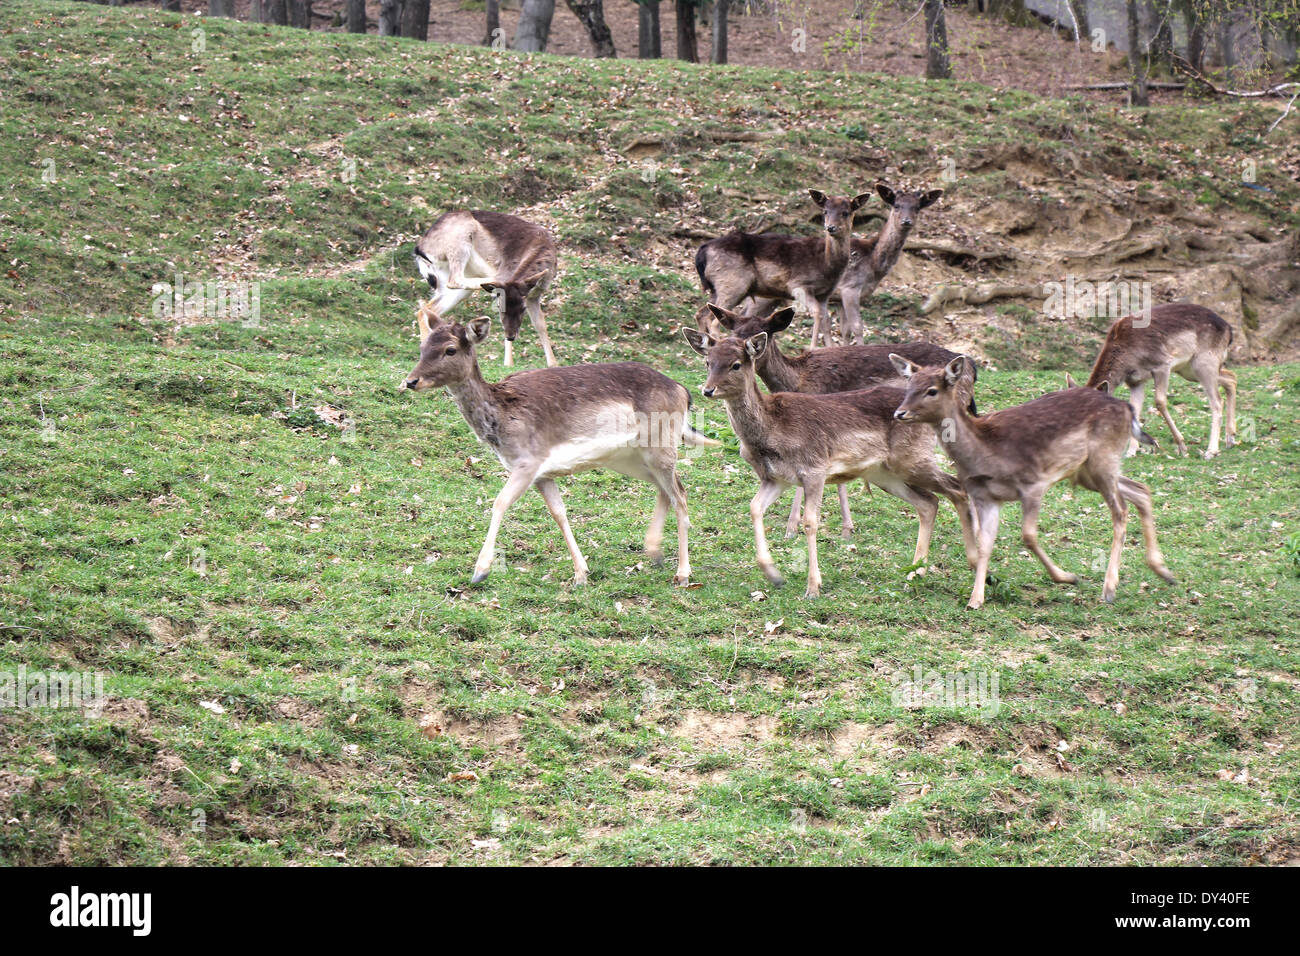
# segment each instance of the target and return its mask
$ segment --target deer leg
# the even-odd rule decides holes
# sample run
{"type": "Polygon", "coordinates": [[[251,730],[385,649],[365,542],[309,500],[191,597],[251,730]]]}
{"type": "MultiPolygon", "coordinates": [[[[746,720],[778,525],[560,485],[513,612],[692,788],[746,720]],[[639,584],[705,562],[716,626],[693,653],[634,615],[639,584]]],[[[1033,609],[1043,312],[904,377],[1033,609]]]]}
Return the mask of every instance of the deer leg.
{"type": "Polygon", "coordinates": [[[540,480],[536,483],[536,487],[543,498],[550,513],[560,529],[574,565],[575,571],[575,585],[583,585],[587,584],[588,566],[579,548],[567,518],[567,512],[560,492],[554,481],[548,478],[540,480]]]}
{"type": "Polygon", "coordinates": [[[1236,391],[1237,387],[1235,374],[1228,369],[1219,368],[1217,378],[1217,385],[1223,389],[1225,396],[1226,430],[1225,447],[1231,447],[1236,444],[1236,391]]]}
{"type": "Polygon", "coordinates": [[[811,304],[815,316],[814,323],[813,348],[829,346],[833,337],[829,307],[827,302],[810,298],[811,304]],[[820,346],[818,340],[818,330],[820,330],[820,346]]]}
{"type": "Polygon", "coordinates": [[[689,582],[690,572],[688,539],[690,524],[685,487],[676,473],[674,464],[672,479],[674,494],[670,496],[675,510],[678,539],[678,564],[673,583],[684,588],[689,582]]]}
{"type": "Polygon", "coordinates": [[[860,301],[860,289],[841,289],[840,293],[843,312],[843,344],[849,345],[856,344],[862,344],[864,340],[860,301]]]}
{"type": "Polygon", "coordinates": [[[808,556],[808,568],[807,585],[805,598],[817,598],[820,594],[821,578],[818,561],[817,538],[820,523],[821,509],[824,490],[824,476],[815,476],[804,480],[805,503],[803,525],[807,540],[808,556]]]}
{"type": "Polygon", "coordinates": [[[1067,572],[1054,563],[1039,543],[1037,534],[1041,500],[1045,488],[1035,487],[1021,497],[1022,511],[1022,541],[1044,566],[1053,582],[1065,584],[1076,584],[1079,580],[1077,575],[1067,572]]]}
{"type": "Polygon", "coordinates": [[[1165,564],[1158,544],[1153,514],[1153,505],[1149,489],[1146,484],[1121,476],[1117,479],[1119,494],[1127,501],[1133,504],[1139,513],[1144,541],[1146,562],[1149,568],[1165,581],[1172,583],[1176,580],[1165,564]]]}
{"type": "Polygon", "coordinates": [[[1187,448],[1183,437],[1173,420],[1167,405],[1167,393],[1169,378],[1168,370],[1157,370],[1153,377],[1154,400],[1156,407],[1172,433],[1178,453],[1183,456],[1187,455],[1187,448]]]}
{"type": "Polygon", "coordinates": [[[841,517],[841,537],[846,540],[852,539],[854,527],[849,503],[848,490],[848,482],[840,484],[838,489],[841,517]]]}
{"type": "MultiPolygon", "coordinates": [[[[1135,419],[1141,427],[1142,413],[1144,401],[1144,385],[1140,383],[1130,387],[1129,402],[1134,412],[1135,419]]],[[[1139,447],[1139,443],[1136,438],[1130,437],[1129,445],[1125,457],[1131,457],[1137,454],[1139,447]]]]}
{"type": "Polygon", "coordinates": [[[1001,507],[1000,503],[990,500],[974,501],[978,531],[978,551],[972,593],[967,606],[971,611],[982,608],[985,598],[985,586],[989,562],[996,539],[1001,507]]]}
{"type": "Polygon", "coordinates": [[[487,579],[495,553],[495,543],[504,514],[524,493],[532,484],[538,467],[534,466],[529,468],[518,467],[510,475],[505,485],[497,495],[493,505],[492,516],[486,538],[475,566],[471,584],[477,584],[487,579]]]}
{"type": "Polygon", "coordinates": [[[525,307],[531,322],[539,337],[544,353],[547,366],[552,367],[556,366],[557,362],[548,336],[546,323],[541,310],[540,299],[528,298],[525,302],[525,307]]]}
{"type": "Polygon", "coordinates": [[[1102,596],[1105,603],[1114,603],[1119,577],[1119,571],[1126,527],[1127,515],[1127,504],[1120,494],[1116,479],[1112,479],[1108,482],[1098,482],[1100,492],[1112,514],[1113,532],[1112,544],[1106,570],[1102,596]]]}
{"type": "Polygon", "coordinates": [[[1204,456],[1206,459],[1216,457],[1220,450],[1219,445],[1222,426],[1223,408],[1219,392],[1219,368],[1213,357],[1205,356],[1211,360],[1196,362],[1193,366],[1193,371],[1206,393],[1211,415],[1211,424],[1209,440],[1204,456]]]}
{"type": "Polygon", "coordinates": [[[432,302],[432,309],[438,316],[442,316],[451,311],[472,294],[472,290],[460,288],[452,288],[444,284],[437,291],[432,302]]]}
{"type": "Polygon", "coordinates": [[[764,481],[750,503],[750,514],[754,527],[757,562],[760,568],[771,583],[778,587],[785,582],[772,558],[766,538],[763,521],[766,510],[780,496],[785,486],[775,481],[764,481]]]}
{"type": "Polygon", "coordinates": [[[937,498],[927,490],[917,487],[894,475],[877,474],[871,479],[875,484],[887,492],[909,503],[916,510],[919,521],[918,535],[912,563],[919,566],[928,555],[934,524],[938,509],[937,498]]]}
{"type": "Polygon", "coordinates": [[[804,493],[801,486],[795,485],[791,510],[786,525],[785,534],[786,538],[793,538],[797,533],[800,526],[804,493]]]}
{"type": "Polygon", "coordinates": [[[669,497],[663,490],[657,488],[656,502],[651,521],[646,533],[644,549],[648,557],[655,566],[661,566],[664,560],[664,555],[662,547],[663,531],[671,504],[669,497]]]}

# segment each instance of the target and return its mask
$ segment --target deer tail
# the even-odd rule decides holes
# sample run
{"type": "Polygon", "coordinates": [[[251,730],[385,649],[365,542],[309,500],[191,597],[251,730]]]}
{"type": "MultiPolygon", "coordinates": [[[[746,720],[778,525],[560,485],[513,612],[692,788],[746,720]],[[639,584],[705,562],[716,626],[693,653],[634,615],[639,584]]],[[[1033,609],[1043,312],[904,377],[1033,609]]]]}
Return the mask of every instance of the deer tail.
{"type": "Polygon", "coordinates": [[[703,291],[712,298],[714,291],[714,286],[711,280],[707,277],[706,271],[708,264],[707,242],[698,249],[695,258],[695,267],[700,280],[703,291]]]}
{"type": "Polygon", "coordinates": [[[1132,414],[1131,419],[1131,430],[1134,438],[1141,444],[1159,448],[1158,442],[1149,434],[1143,430],[1137,419],[1136,414],[1132,414]]]}

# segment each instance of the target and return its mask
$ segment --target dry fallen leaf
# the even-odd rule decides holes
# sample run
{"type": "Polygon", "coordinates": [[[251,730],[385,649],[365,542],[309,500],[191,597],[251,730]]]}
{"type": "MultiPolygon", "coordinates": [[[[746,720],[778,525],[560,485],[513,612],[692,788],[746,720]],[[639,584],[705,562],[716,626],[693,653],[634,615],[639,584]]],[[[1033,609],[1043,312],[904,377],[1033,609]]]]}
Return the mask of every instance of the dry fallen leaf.
{"type": "Polygon", "coordinates": [[[447,778],[449,782],[478,782],[480,779],[476,772],[469,770],[465,771],[452,772],[447,778]]]}

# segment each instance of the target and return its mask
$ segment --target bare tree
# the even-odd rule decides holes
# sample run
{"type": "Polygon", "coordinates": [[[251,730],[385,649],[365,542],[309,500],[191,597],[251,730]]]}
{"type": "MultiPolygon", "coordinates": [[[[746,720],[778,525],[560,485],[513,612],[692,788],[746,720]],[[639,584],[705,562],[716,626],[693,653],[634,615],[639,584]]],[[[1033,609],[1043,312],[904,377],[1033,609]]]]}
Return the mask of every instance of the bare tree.
{"type": "Polygon", "coordinates": [[[291,25],[296,27],[311,30],[312,12],[312,0],[290,0],[290,13],[291,25]]]}
{"type": "Polygon", "coordinates": [[[491,47],[501,29],[500,24],[500,0],[485,0],[485,14],[486,24],[483,45],[491,47]]]}
{"type": "Polygon", "coordinates": [[[213,17],[221,17],[234,18],[234,4],[233,0],[208,0],[208,16],[213,17]]]}
{"type": "Polygon", "coordinates": [[[689,62],[698,62],[696,35],[696,22],[697,0],[676,0],[676,32],[677,58],[689,62]]]}
{"type": "Polygon", "coordinates": [[[727,45],[728,33],[728,17],[730,0],[715,0],[712,15],[712,54],[711,59],[714,64],[726,64],[728,55],[727,45]]]}
{"type": "Polygon", "coordinates": [[[288,6],[289,0],[267,0],[266,15],[267,13],[267,22],[277,25],[288,25],[289,21],[289,17],[288,6]]]}
{"type": "Polygon", "coordinates": [[[926,78],[931,79],[952,79],[952,71],[950,62],[943,0],[925,0],[925,10],[927,59],[926,78]]]}
{"type": "Polygon", "coordinates": [[[430,10],[430,0],[404,0],[402,11],[402,36],[427,41],[430,10]]]}
{"type": "Polygon", "coordinates": [[[163,11],[174,12],[180,12],[181,8],[180,4],[180,0],[162,0],[161,8],[163,11]]]}
{"type": "Polygon", "coordinates": [[[378,24],[378,33],[382,36],[396,36],[400,34],[401,0],[381,0],[378,24]]]}
{"type": "Polygon", "coordinates": [[[598,58],[613,58],[617,56],[611,33],[605,21],[603,10],[603,0],[566,0],[567,5],[588,32],[594,56],[598,58]]]}
{"type": "Polygon", "coordinates": [[[656,59],[662,56],[660,21],[660,0],[635,0],[638,5],[638,57],[644,59],[656,59]]]}
{"type": "Polygon", "coordinates": [[[1141,32],[1137,0],[1126,0],[1127,16],[1127,26],[1129,50],[1128,55],[1132,74],[1129,97],[1131,106],[1145,107],[1149,105],[1149,97],[1145,64],[1141,46],[1141,32]]]}
{"type": "Polygon", "coordinates": [[[347,27],[349,33],[365,33],[367,28],[367,21],[365,0],[348,0],[347,13],[347,27]]]}
{"type": "Polygon", "coordinates": [[[512,46],[515,50],[523,52],[543,52],[546,47],[555,6],[555,0],[524,0],[516,33],[512,46]]]}

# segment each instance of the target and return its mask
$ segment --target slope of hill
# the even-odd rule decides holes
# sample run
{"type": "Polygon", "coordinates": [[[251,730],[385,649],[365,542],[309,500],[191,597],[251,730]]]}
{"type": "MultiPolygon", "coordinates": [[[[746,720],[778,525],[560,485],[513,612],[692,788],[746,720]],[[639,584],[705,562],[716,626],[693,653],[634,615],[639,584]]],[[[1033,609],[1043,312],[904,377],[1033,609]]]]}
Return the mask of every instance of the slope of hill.
{"type": "MultiPolygon", "coordinates": [[[[721,407],[697,394],[703,368],[675,331],[700,301],[689,257],[698,238],[734,223],[810,229],[804,188],[861,189],[878,176],[944,185],[948,195],[920,220],[917,241],[866,313],[876,339],[930,334],[993,359],[978,385],[982,408],[1004,407],[1061,386],[1063,366],[1083,371],[1105,322],[1046,319],[1032,295],[918,313],[937,289],[1117,276],[1216,301],[1242,332],[1240,358],[1268,356],[1284,319],[1295,225],[1294,116],[1269,134],[1277,110],[1253,103],[1137,115],[1094,104],[917,80],[536,57],[186,18],[138,9],[15,0],[0,6],[0,170],[0,475],[0,859],[7,863],[839,863],[1198,864],[1295,862],[1300,854],[1300,664],[1293,617],[1300,602],[1300,363],[1239,366],[1241,443],[1213,461],[1151,453],[1126,462],[1125,473],[1152,484],[1163,551],[1180,584],[1165,587],[1144,569],[1131,539],[1115,606],[1098,601],[1111,522],[1097,497],[1062,487],[1045,500],[1043,545],[1082,582],[1053,586],[1005,528],[986,610],[964,613],[970,580],[951,509],[941,512],[928,565],[910,567],[917,520],[888,495],[853,490],[858,536],[844,543],[830,514],[821,551],[824,600],[801,600],[804,544],[781,539],[776,507],[768,530],[791,585],[772,590],[755,569],[747,503],[755,488],[721,407]],[[572,588],[564,544],[536,494],[509,512],[490,582],[466,587],[502,472],[444,397],[395,390],[414,361],[412,240],[440,209],[461,203],[517,210],[553,225],[563,244],[562,274],[546,306],[560,360],[643,359],[692,388],[706,430],[726,444],[686,462],[695,588],[679,589],[640,550],[652,503],[644,488],[605,472],[564,482],[572,528],[592,567],[589,586],[572,588]],[[183,279],[258,283],[260,315],[168,315],[154,288],[183,279]],[[48,675],[102,679],[103,695],[50,707],[48,675]],[[1266,193],[1238,185],[1248,157],[1266,193]]],[[[1196,452],[1208,431],[1204,397],[1179,381],[1170,406],[1196,452]]],[[[504,375],[495,334],[480,351],[487,379],[504,375]]],[[[535,338],[524,330],[519,363],[540,364],[535,338]]]]}

